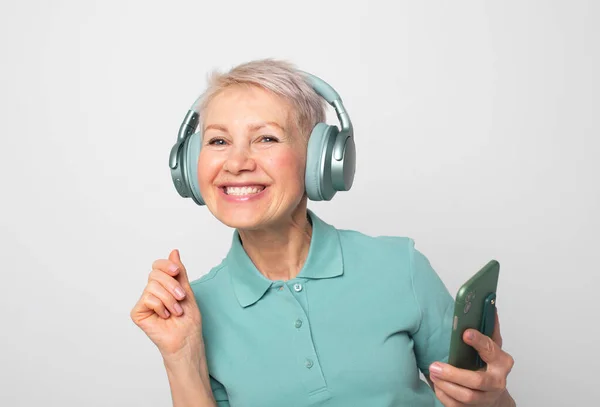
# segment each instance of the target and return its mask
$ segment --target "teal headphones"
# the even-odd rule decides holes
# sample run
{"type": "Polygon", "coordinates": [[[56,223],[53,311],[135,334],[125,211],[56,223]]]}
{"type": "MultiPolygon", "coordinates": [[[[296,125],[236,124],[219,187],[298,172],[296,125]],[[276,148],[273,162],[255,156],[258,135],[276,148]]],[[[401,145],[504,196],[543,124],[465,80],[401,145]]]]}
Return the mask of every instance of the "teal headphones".
{"type": "MultiPolygon", "coordinates": [[[[329,84],[314,75],[303,72],[312,88],[334,108],[341,125],[341,130],[336,126],[329,125],[325,123],[317,123],[311,133],[308,144],[305,178],[305,187],[308,198],[314,201],[331,200],[337,191],[349,191],[353,183],[356,164],[356,155],[352,124],[339,95],[329,84]]],[[[196,132],[199,119],[197,109],[198,99],[186,114],[180,127],[177,140],[170,153],[169,162],[173,183],[179,195],[185,198],[191,197],[194,202],[199,205],[205,205],[198,183],[198,168],[197,164],[201,146],[201,130],[196,132]]]]}

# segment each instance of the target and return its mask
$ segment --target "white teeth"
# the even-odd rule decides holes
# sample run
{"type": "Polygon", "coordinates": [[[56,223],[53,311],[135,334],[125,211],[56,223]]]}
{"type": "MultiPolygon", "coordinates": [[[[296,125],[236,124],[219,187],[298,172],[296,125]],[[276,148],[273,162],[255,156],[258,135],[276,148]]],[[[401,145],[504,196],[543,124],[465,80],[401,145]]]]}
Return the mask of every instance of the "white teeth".
{"type": "Polygon", "coordinates": [[[226,194],[231,195],[246,195],[255,194],[263,190],[265,188],[262,186],[257,187],[253,186],[254,187],[226,187],[225,190],[226,194]]]}

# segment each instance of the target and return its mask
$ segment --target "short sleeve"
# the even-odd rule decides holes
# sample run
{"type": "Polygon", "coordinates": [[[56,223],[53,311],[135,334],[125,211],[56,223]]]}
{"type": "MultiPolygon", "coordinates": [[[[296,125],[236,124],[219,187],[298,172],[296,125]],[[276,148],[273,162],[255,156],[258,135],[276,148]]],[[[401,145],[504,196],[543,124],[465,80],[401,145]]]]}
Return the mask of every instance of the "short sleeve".
{"type": "Polygon", "coordinates": [[[213,395],[214,398],[218,407],[228,407],[230,406],[227,393],[223,385],[211,376],[209,376],[210,380],[210,383],[213,395]]]}
{"type": "Polygon", "coordinates": [[[411,242],[410,252],[411,256],[411,264],[412,282],[415,298],[420,311],[420,320],[418,329],[413,334],[414,348],[418,367],[424,375],[429,376],[429,365],[436,361],[447,362],[448,359],[454,306],[454,301],[446,287],[425,256],[414,247],[414,242],[411,242]]]}

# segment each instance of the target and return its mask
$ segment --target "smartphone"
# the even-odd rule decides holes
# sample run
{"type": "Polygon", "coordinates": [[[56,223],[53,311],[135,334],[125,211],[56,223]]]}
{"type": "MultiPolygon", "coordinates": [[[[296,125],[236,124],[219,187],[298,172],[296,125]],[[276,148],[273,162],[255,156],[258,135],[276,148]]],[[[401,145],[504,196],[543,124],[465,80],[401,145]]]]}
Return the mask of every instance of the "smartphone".
{"type": "Polygon", "coordinates": [[[478,370],[487,366],[474,348],[464,342],[463,336],[466,329],[475,329],[490,337],[494,329],[496,308],[496,293],[500,266],[498,261],[492,260],[462,285],[457,294],[455,304],[448,363],[459,368],[471,370],[478,370]]]}

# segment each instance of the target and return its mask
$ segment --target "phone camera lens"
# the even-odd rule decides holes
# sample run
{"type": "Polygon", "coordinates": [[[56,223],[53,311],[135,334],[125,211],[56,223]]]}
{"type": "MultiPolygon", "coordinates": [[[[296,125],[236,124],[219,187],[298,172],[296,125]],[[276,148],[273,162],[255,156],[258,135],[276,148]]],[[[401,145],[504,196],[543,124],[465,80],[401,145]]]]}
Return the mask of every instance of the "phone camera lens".
{"type": "Polygon", "coordinates": [[[467,301],[465,304],[464,311],[465,314],[468,313],[471,307],[471,302],[467,301]]]}

